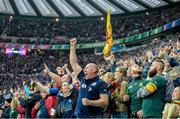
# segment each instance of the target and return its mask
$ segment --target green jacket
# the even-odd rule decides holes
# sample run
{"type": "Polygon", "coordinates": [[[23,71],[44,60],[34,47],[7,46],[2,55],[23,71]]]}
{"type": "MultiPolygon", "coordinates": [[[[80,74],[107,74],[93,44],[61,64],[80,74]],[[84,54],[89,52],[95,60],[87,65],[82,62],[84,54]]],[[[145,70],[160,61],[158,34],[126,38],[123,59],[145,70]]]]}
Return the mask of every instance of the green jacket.
{"type": "Polygon", "coordinates": [[[143,101],[142,106],[144,117],[145,118],[162,118],[162,113],[164,108],[165,102],[164,98],[165,99],[166,83],[167,83],[166,79],[165,79],[161,76],[154,76],[150,82],[146,85],[146,89],[150,91],[152,93],[149,96],[144,98],[143,101]]]}
{"type": "Polygon", "coordinates": [[[135,113],[141,110],[142,108],[142,99],[137,97],[137,92],[141,87],[145,85],[145,82],[143,78],[139,77],[135,79],[133,79],[133,80],[128,86],[128,93],[130,100],[130,107],[131,113],[135,113]]]}
{"type": "Polygon", "coordinates": [[[18,114],[17,109],[12,109],[14,110],[11,110],[10,114],[10,118],[17,118],[18,116],[18,114]]]}

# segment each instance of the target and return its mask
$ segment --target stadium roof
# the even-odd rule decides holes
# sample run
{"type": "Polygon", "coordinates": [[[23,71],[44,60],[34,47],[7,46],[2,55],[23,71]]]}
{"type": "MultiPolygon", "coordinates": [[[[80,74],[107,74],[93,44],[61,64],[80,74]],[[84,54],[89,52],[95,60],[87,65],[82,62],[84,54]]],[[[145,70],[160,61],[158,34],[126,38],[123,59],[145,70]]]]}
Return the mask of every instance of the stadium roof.
{"type": "Polygon", "coordinates": [[[128,13],[132,13],[142,11],[146,11],[165,6],[174,5],[179,4],[180,0],[0,0],[0,14],[6,14],[22,16],[33,16],[54,17],[61,17],[66,18],[66,17],[70,18],[75,17],[84,17],[101,16],[105,14],[106,14],[107,9],[109,6],[112,15],[116,15],[128,13]]]}

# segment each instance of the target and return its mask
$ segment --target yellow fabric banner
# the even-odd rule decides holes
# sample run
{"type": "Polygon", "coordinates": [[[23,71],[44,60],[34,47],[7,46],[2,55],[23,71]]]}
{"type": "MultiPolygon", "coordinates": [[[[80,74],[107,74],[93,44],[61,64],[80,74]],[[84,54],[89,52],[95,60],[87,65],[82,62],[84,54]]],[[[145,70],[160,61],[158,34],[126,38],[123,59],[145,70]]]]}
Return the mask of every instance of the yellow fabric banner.
{"type": "Polygon", "coordinates": [[[104,56],[105,58],[109,56],[110,56],[111,52],[111,49],[113,45],[113,44],[112,29],[110,15],[110,9],[108,8],[107,14],[106,29],[106,42],[105,46],[103,50],[104,56]]]}

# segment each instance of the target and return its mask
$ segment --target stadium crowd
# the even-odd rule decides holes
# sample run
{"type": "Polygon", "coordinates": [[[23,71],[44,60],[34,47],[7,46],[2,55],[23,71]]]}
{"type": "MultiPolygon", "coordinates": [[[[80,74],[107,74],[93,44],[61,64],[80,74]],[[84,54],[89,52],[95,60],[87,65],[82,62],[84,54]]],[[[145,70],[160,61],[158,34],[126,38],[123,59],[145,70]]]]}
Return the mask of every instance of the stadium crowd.
{"type": "Polygon", "coordinates": [[[180,61],[180,45],[179,41],[180,35],[178,33],[171,38],[167,37],[163,39],[152,40],[148,41],[146,46],[129,51],[125,51],[113,54],[108,58],[104,60],[103,56],[96,56],[90,51],[77,51],[77,58],[76,55],[76,51],[74,47],[77,42],[77,39],[71,39],[70,43],[71,47],[69,56],[67,52],[37,51],[30,51],[27,56],[7,56],[3,54],[0,54],[0,79],[1,77],[0,84],[2,85],[0,88],[0,102],[1,108],[0,112],[2,118],[76,118],[98,118],[102,117],[107,118],[169,118],[176,118],[180,117],[180,69],[179,65],[180,61]],[[85,67],[83,71],[81,67],[85,67]]]}
{"type": "MultiPolygon", "coordinates": [[[[0,16],[0,33],[3,37],[0,38],[1,43],[2,42],[8,42],[36,44],[50,44],[65,43],[69,43],[69,39],[72,37],[76,37],[77,38],[79,43],[101,41],[105,41],[105,21],[107,20],[100,20],[95,19],[90,21],[89,19],[87,20],[61,20],[58,22],[54,21],[56,20],[48,19],[33,19],[13,17],[12,18],[0,16]],[[13,42],[12,38],[5,38],[5,36],[11,36],[22,37],[18,39],[14,41],[13,42]],[[50,38],[48,39],[43,39],[41,42],[40,38],[50,38]],[[30,37],[35,37],[33,38],[28,38],[30,37]]],[[[172,8],[165,10],[157,11],[153,13],[145,14],[141,14],[141,15],[122,18],[113,18],[112,21],[113,34],[113,38],[116,39],[133,35],[147,31],[165,24],[177,19],[180,17],[179,7],[174,7],[176,8],[172,8]]]]}
{"type": "MultiPolygon", "coordinates": [[[[164,118],[180,118],[180,39],[180,33],[178,32],[170,36],[168,35],[154,39],[147,40],[144,45],[120,51],[116,53],[112,53],[109,57],[105,58],[101,55],[95,55],[93,50],[88,49],[76,51],[75,45],[78,43],[96,42],[96,40],[101,40],[105,41],[105,20],[79,20],[63,20],[58,22],[47,19],[34,19],[11,17],[12,18],[0,16],[0,33],[1,35],[0,42],[9,43],[49,44],[66,43],[70,44],[70,51],[33,50],[29,49],[26,56],[21,56],[16,54],[12,55],[5,55],[1,49],[0,58],[0,118],[18,118],[22,119],[27,118],[164,118]],[[17,38],[10,38],[12,36],[17,38]]],[[[116,18],[112,19],[113,34],[113,38],[116,39],[129,36],[147,31],[172,21],[180,18],[179,6],[178,7],[147,14],[122,18],[116,18]]]]}

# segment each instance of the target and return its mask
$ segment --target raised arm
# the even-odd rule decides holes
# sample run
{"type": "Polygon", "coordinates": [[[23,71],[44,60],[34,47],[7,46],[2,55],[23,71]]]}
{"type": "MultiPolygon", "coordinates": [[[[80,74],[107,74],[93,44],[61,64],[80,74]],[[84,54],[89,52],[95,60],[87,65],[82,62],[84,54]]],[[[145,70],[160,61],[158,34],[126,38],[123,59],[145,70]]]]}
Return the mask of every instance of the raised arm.
{"type": "Polygon", "coordinates": [[[67,74],[71,76],[72,76],[72,74],[68,67],[68,64],[64,64],[63,68],[65,69],[66,73],[67,74]]]}
{"type": "Polygon", "coordinates": [[[48,94],[50,94],[49,89],[48,87],[44,86],[39,82],[35,82],[36,84],[36,88],[41,92],[48,94]]]}
{"type": "Polygon", "coordinates": [[[54,80],[56,82],[61,82],[61,77],[58,75],[50,71],[46,64],[44,63],[45,70],[43,71],[47,74],[49,74],[47,75],[53,79],[51,80],[54,80]]]}
{"type": "Polygon", "coordinates": [[[76,52],[75,46],[77,42],[76,38],[74,38],[70,40],[70,63],[74,73],[77,75],[79,74],[82,69],[78,63],[76,52]]]}

